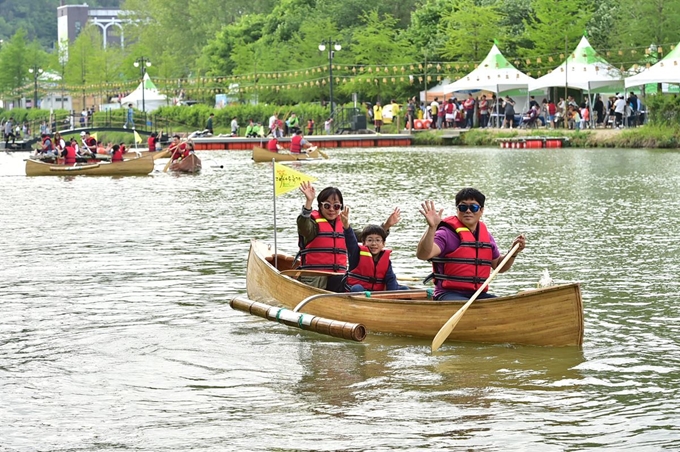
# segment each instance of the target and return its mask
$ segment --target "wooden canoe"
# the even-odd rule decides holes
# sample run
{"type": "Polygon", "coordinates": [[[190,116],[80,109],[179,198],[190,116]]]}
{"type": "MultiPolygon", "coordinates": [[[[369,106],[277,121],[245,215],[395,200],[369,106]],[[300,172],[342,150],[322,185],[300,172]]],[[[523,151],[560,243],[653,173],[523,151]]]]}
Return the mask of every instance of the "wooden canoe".
{"type": "MultiPolygon", "coordinates": [[[[273,266],[273,252],[265,243],[252,240],[247,263],[246,288],[249,299],[293,309],[303,300],[315,295],[324,294],[330,295],[309,302],[301,308],[301,312],[326,318],[365,325],[369,333],[387,333],[402,336],[432,339],[449,318],[463,305],[465,301],[436,301],[428,299],[425,290],[418,296],[407,298],[382,298],[379,292],[372,293],[371,297],[342,294],[331,296],[329,292],[306,285],[289,276],[282,275],[281,271],[290,270],[294,265],[292,256],[281,254],[277,256],[278,269],[273,266]]],[[[469,308],[446,341],[458,341],[502,344],[506,343],[543,346],[582,346],[584,330],[582,301],[579,283],[567,284],[520,292],[514,295],[488,299],[478,299],[469,308]]]]}
{"type": "Polygon", "coordinates": [[[169,170],[176,172],[190,173],[194,174],[200,172],[202,165],[201,161],[193,152],[186,157],[174,162],[170,164],[169,170]]]}
{"type": "Polygon", "coordinates": [[[129,175],[147,175],[153,171],[154,167],[154,161],[150,156],[141,158],[112,163],[113,162],[101,162],[71,165],[61,165],[50,163],[46,163],[31,159],[26,159],[26,176],[58,176],[77,175],[81,174],[88,175],[118,176],[129,175]]]}
{"type": "Polygon", "coordinates": [[[253,149],[252,159],[256,162],[271,162],[272,159],[278,162],[285,161],[300,161],[321,160],[321,156],[318,150],[315,149],[307,154],[300,154],[280,153],[272,152],[260,147],[255,146],[253,149]]]}

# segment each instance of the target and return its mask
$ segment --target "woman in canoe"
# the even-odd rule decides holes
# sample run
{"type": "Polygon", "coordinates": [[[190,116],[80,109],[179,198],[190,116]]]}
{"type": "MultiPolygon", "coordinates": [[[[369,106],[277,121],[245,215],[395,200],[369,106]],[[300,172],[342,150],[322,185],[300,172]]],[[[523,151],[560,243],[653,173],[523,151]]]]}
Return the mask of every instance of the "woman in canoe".
{"type": "MultiPolygon", "coordinates": [[[[439,300],[468,300],[485,281],[505,256],[501,256],[493,236],[488,231],[485,224],[480,219],[484,211],[485,196],[478,190],[473,188],[464,188],[457,193],[455,199],[458,215],[442,218],[443,209],[436,211],[433,201],[425,201],[419,210],[426,219],[428,226],[417,247],[416,255],[418,259],[432,261],[433,273],[429,276],[434,278],[435,284],[434,299],[439,300]]],[[[525,248],[525,237],[520,235],[514,240],[512,245],[519,244],[518,253],[525,248]]],[[[514,255],[500,272],[508,271],[514,262],[514,255]]],[[[487,293],[488,285],[478,298],[489,298],[495,296],[487,293]]]]}
{"type": "Polygon", "coordinates": [[[339,275],[323,276],[301,276],[299,281],[312,286],[336,292],[343,292],[343,282],[344,274],[347,270],[347,250],[344,233],[349,228],[348,213],[348,208],[344,206],[342,192],[337,187],[327,187],[321,191],[317,197],[318,210],[313,210],[312,206],[316,192],[310,182],[301,182],[300,190],[305,196],[305,203],[300,214],[297,219],[301,264],[300,269],[334,273],[340,273],[339,275]],[[340,217],[344,211],[345,218],[340,217]]]}

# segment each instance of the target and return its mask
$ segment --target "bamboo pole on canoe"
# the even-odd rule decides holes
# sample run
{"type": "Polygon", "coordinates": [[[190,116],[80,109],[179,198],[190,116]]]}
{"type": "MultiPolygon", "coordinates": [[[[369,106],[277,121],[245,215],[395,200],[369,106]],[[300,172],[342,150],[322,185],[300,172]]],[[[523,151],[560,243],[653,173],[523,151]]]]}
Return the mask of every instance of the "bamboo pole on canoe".
{"type": "Polygon", "coordinates": [[[474,302],[484,289],[495,277],[506,264],[514,255],[519,248],[519,243],[517,243],[510,251],[484,282],[464,305],[445,323],[434,337],[431,347],[431,351],[434,352],[438,349],[449,336],[469,307],[474,302]]]}
{"type": "Polygon", "coordinates": [[[313,331],[321,334],[361,342],[366,336],[366,329],[364,325],[357,323],[352,323],[329,319],[302,313],[292,311],[288,309],[268,305],[264,303],[253,301],[246,298],[237,296],[231,300],[229,304],[233,309],[238,310],[262,317],[269,320],[305,330],[313,331]]]}

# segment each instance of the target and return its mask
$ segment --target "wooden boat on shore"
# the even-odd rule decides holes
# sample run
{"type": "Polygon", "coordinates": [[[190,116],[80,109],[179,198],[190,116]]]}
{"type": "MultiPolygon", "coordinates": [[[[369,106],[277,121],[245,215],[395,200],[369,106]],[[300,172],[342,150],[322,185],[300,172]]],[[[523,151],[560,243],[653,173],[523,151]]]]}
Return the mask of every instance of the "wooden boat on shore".
{"type": "Polygon", "coordinates": [[[188,173],[192,173],[192,174],[200,172],[202,165],[201,161],[194,153],[190,153],[188,156],[181,159],[177,161],[172,162],[169,167],[169,171],[188,173]]]}
{"type": "Polygon", "coordinates": [[[46,163],[37,160],[29,159],[26,160],[26,176],[67,176],[84,174],[85,175],[119,176],[132,175],[147,175],[153,171],[154,167],[154,160],[151,156],[118,162],[100,162],[69,165],[46,163]]]}
{"type": "MultiPolygon", "coordinates": [[[[273,266],[274,259],[273,252],[264,242],[252,240],[247,263],[246,287],[248,299],[293,309],[305,300],[305,304],[299,308],[301,312],[325,318],[363,324],[370,333],[386,333],[403,336],[432,339],[449,318],[463,305],[465,301],[436,301],[427,298],[429,291],[423,290],[401,298],[394,292],[382,294],[378,292],[371,293],[369,298],[364,295],[335,294],[306,285],[280,272],[290,273],[295,266],[294,257],[280,253],[276,256],[277,268],[273,266]],[[309,298],[321,295],[318,299],[309,298]]],[[[490,343],[507,343],[543,346],[582,346],[584,330],[582,301],[579,283],[568,284],[523,291],[514,295],[488,299],[478,299],[474,301],[446,341],[455,341],[490,343]]]]}
{"type": "Polygon", "coordinates": [[[319,150],[315,148],[307,154],[296,154],[272,152],[266,149],[256,146],[253,149],[252,159],[256,162],[260,163],[265,162],[270,162],[273,160],[278,162],[287,161],[300,161],[321,160],[322,156],[319,150]]]}

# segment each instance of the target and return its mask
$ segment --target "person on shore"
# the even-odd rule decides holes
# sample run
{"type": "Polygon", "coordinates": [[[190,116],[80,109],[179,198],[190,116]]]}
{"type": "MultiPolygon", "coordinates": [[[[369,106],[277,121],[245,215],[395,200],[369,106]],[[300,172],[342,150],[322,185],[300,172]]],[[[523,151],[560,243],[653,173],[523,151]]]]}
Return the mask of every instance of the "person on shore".
{"type": "Polygon", "coordinates": [[[232,118],[231,125],[231,136],[233,137],[237,137],[238,135],[239,130],[239,126],[236,115],[232,118]]]}
{"type": "Polygon", "coordinates": [[[331,135],[332,133],[332,128],[333,118],[328,118],[324,123],[324,128],[326,135],[331,135]]]}
{"type": "Polygon", "coordinates": [[[215,117],[214,113],[210,113],[208,120],[207,120],[205,128],[211,135],[214,134],[213,125],[214,115],[215,117]]]}
{"type": "Polygon", "coordinates": [[[316,193],[315,189],[310,182],[302,182],[299,188],[305,197],[305,203],[300,214],[297,219],[301,265],[300,270],[312,270],[336,273],[336,275],[323,276],[301,276],[300,281],[311,286],[337,292],[342,292],[344,288],[344,275],[348,268],[347,249],[345,237],[345,229],[349,228],[349,208],[344,205],[343,197],[341,191],[335,187],[326,187],[317,195],[318,210],[312,210],[312,206],[316,193]]]}
{"type": "Polygon", "coordinates": [[[309,118],[307,122],[307,134],[309,135],[313,135],[315,122],[314,121],[312,118],[309,118]]]}
{"type": "Polygon", "coordinates": [[[297,117],[296,113],[291,113],[290,117],[287,119],[285,123],[286,127],[286,134],[294,135],[299,131],[301,130],[299,118],[297,117]]]}
{"type": "Polygon", "coordinates": [[[5,122],[4,127],[5,149],[8,149],[9,141],[11,137],[12,143],[13,146],[15,143],[16,136],[14,133],[14,128],[13,130],[14,123],[14,119],[15,118],[11,117],[5,122]]]}
{"type": "MultiPolygon", "coordinates": [[[[434,278],[435,286],[434,299],[439,300],[467,300],[477,291],[503,259],[494,238],[480,219],[484,212],[485,196],[476,188],[463,188],[455,196],[457,215],[443,218],[443,209],[437,210],[432,200],[423,202],[419,211],[427,220],[427,227],[417,246],[416,255],[418,259],[432,261],[433,270],[429,278],[434,278]]],[[[518,253],[525,248],[525,237],[519,234],[511,245],[519,244],[518,253]]],[[[499,271],[504,272],[510,269],[515,259],[516,253],[499,271]]],[[[493,298],[486,287],[478,298],[493,298]]]]}
{"type": "Polygon", "coordinates": [[[123,126],[124,130],[130,127],[135,130],[133,104],[129,102],[126,114],[126,121],[123,126]]]}
{"type": "Polygon", "coordinates": [[[360,234],[362,245],[359,245],[353,233],[349,234],[345,231],[345,239],[347,244],[349,268],[345,283],[345,290],[351,292],[394,290],[407,290],[408,287],[399,285],[390,260],[391,250],[384,248],[387,234],[381,225],[367,225],[360,234]]]}
{"type": "Polygon", "coordinates": [[[247,138],[251,138],[256,137],[258,136],[257,132],[256,125],[252,118],[250,119],[249,120],[248,124],[246,127],[245,135],[247,138]]]}
{"type": "Polygon", "coordinates": [[[513,129],[515,113],[514,107],[515,103],[509,96],[506,96],[504,106],[505,106],[504,111],[504,118],[503,127],[504,129],[507,123],[510,129],[513,129]]]}
{"type": "Polygon", "coordinates": [[[373,114],[374,128],[376,133],[381,133],[381,129],[383,121],[383,112],[381,104],[378,100],[375,105],[373,107],[373,114]]]}

